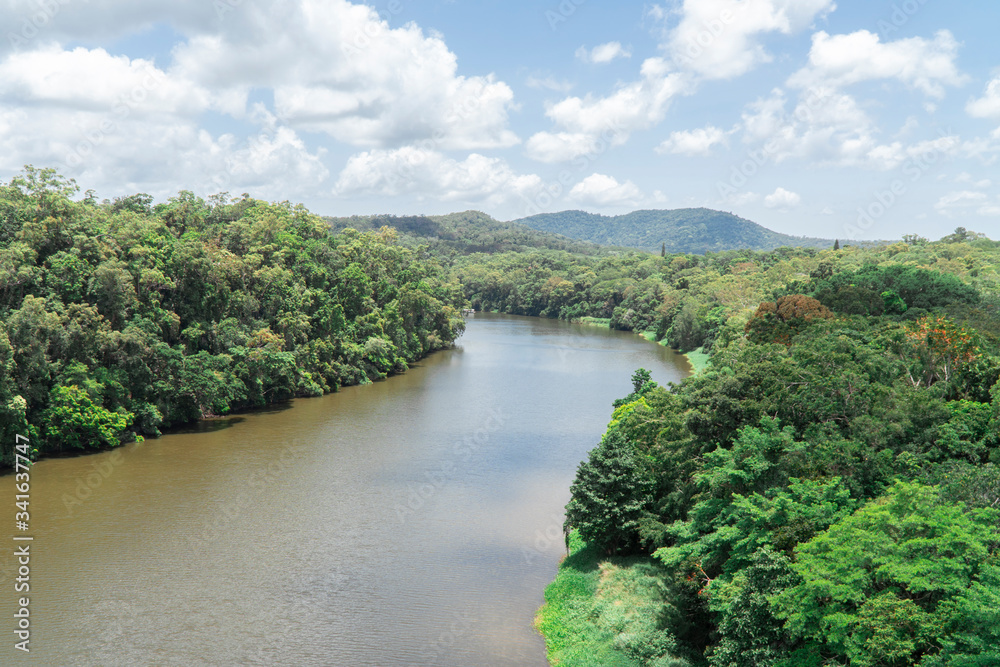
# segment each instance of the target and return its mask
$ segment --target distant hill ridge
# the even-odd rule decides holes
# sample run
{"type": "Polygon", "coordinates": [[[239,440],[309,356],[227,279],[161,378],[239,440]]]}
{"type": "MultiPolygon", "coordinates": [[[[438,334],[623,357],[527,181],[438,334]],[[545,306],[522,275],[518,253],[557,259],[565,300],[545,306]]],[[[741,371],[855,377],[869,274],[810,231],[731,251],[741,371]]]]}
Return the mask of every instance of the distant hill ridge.
{"type": "Polygon", "coordinates": [[[618,216],[605,216],[577,210],[541,214],[511,221],[533,229],[598,244],[637,248],[658,253],[664,243],[667,253],[702,253],[741,249],[764,251],[784,246],[826,248],[833,247],[834,239],[791,236],[770,230],[758,224],[730,213],[704,208],[686,208],[669,210],[641,210],[618,216]]]}
{"type": "Polygon", "coordinates": [[[375,230],[383,226],[393,227],[399,232],[405,245],[427,245],[434,249],[447,249],[459,254],[490,253],[536,249],[562,250],[585,255],[599,255],[614,252],[615,248],[607,248],[585,241],[537,230],[524,225],[499,221],[484,213],[477,211],[467,211],[445,215],[427,216],[419,215],[409,216],[377,215],[371,216],[331,217],[325,218],[334,230],[350,227],[362,231],[375,230]]]}

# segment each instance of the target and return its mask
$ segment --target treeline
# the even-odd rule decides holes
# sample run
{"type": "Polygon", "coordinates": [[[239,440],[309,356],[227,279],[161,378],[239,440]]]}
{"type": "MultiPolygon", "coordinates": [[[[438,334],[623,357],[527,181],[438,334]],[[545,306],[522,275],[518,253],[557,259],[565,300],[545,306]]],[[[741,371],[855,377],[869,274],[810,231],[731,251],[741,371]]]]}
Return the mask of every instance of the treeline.
{"type": "Polygon", "coordinates": [[[475,254],[454,259],[452,271],[475,309],[566,319],[589,317],[608,319],[613,328],[647,333],[684,352],[703,347],[709,352],[717,338],[738,335],[761,303],[796,293],[813,297],[835,312],[847,314],[890,315],[913,321],[936,309],[946,311],[952,318],[999,333],[993,317],[981,318],[982,311],[995,312],[1000,299],[1000,244],[960,228],[957,232],[933,244],[917,237],[887,246],[818,251],[814,249],[784,248],[769,252],[738,251],[661,257],[644,253],[621,253],[605,256],[592,256],[547,250],[487,255],[475,254]]]}
{"type": "Polygon", "coordinates": [[[219,195],[205,201],[186,191],[155,207],[150,196],[140,194],[100,203],[91,193],[76,201],[77,186],[52,171],[29,168],[0,188],[0,439],[4,463],[11,460],[15,433],[30,437],[38,453],[113,446],[187,421],[300,396],[314,396],[402,371],[427,353],[450,345],[465,328],[458,310],[465,304],[461,288],[436,261],[397,245],[394,230],[332,232],[326,223],[302,207],[219,195]]]}
{"type": "MultiPolygon", "coordinates": [[[[606,435],[577,471],[566,523],[604,557],[650,554],[656,585],[645,583],[657,605],[657,623],[620,622],[602,635],[625,665],[710,665],[720,667],[793,667],[833,665],[1000,665],[1000,319],[996,311],[998,245],[961,229],[939,243],[917,240],[878,249],[743,256],[735,262],[712,256],[699,261],[703,275],[663,272],[660,290],[679,289],[677,281],[687,279],[696,320],[715,339],[709,370],[669,388],[657,387],[642,370],[633,377],[634,393],[616,403],[606,435]],[[753,309],[712,298],[727,281],[742,281],[760,303],[753,309]],[[718,327],[703,316],[720,307],[718,327]]],[[[565,606],[565,587],[549,591],[553,604],[565,606]]],[[[549,612],[546,622],[557,629],[562,618],[549,612]]],[[[560,647],[571,642],[552,636],[560,647]]]]}
{"type": "Polygon", "coordinates": [[[601,255],[613,252],[612,248],[537,230],[520,224],[498,221],[478,210],[436,216],[401,216],[385,215],[326,218],[334,229],[352,228],[363,231],[391,227],[399,232],[401,244],[446,260],[473,253],[485,253],[516,252],[539,249],[563,250],[567,252],[590,255],[601,255]]]}

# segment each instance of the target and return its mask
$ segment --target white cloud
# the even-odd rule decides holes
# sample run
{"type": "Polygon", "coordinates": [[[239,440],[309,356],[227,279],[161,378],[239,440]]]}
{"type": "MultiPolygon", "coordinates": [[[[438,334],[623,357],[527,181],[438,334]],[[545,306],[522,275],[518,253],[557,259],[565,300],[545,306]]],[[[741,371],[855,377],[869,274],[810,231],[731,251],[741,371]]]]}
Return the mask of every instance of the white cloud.
{"type": "Polygon", "coordinates": [[[659,145],[656,150],[660,153],[680,154],[690,156],[700,155],[706,156],[711,154],[711,148],[718,144],[726,144],[727,138],[727,132],[713,126],[687,131],[678,131],[671,133],[670,137],[659,145]]]}
{"type": "MultiPolygon", "coordinates": [[[[663,121],[674,97],[695,92],[700,80],[731,78],[745,73],[758,63],[771,59],[758,42],[765,34],[775,32],[790,34],[807,27],[819,16],[824,16],[835,7],[834,0],[684,0],[680,23],[667,33],[664,48],[670,58],[648,58],[642,63],[640,80],[622,85],[607,97],[569,97],[547,108],[547,114],[557,126],[556,130],[536,133],[526,142],[526,155],[542,162],[564,161],[586,154],[599,135],[605,134],[611,146],[625,144],[632,132],[649,128],[663,121]]],[[[576,55],[591,60],[617,53],[616,41],[587,52],[582,46],[576,55]]],[[[673,12],[654,4],[644,13],[655,20],[662,21],[673,12]]]]}
{"type": "MultiPolygon", "coordinates": [[[[206,2],[202,0],[146,0],[139,2],[124,0],[55,0],[43,2],[36,0],[7,0],[0,4],[0,26],[4,26],[3,37],[0,41],[0,55],[12,51],[36,48],[38,42],[83,42],[106,41],[142,32],[158,24],[168,24],[182,31],[202,32],[220,23],[219,4],[233,10],[225,3],[206,2]]],[[[232,11],[227,21],[238,21],[237,12],[232,11]]]]}
{"type": "Polygon", "coordinates": [[[636,206],[642,198],[642,193],[630,180],[620,184],[614,177],[602,174],[595,173],[582,180],[571,189],[568,198],[576,203],[601,207],[616,206],[636,206]]]}
{"type": "Polygon", "coordinates": [[[869,80],[896,79],[934,98],[943,98],[945,86],[959,86],[968,78],[959,71],[955,62],[959,45],[948,30],[939,30],[932,40],[915,37],[882,43],[877,34],[862,29],[851,34],[830,35],[823,31],[814,34],[808,65],[791,76],[788,83],[794,87],[804,88],[823,86],[838,88],[869,80]]]}
{"type": "Polygon", "coordinates": [[[571,96],[547,108],[546,114],[562,130],[555,132],[539,132],[531,137],[525,146],[528,157],[545,162],[560,162],[593,152],[594,144],[617,146],[626,142],[633,131],[646,129],[662,121],[674,97],[691,92],[691,80],[687,75],[671,71],[669,65],[659,58],[650,58],[643,63],[641,80],[620,86],[613,94],[602,98],[571,96]]]}
{"type": "Polygon", "coordinates": [[[394,196],[415,195],[419,201],[430,200],[454,201],[478,205],[505,206],[534,197],[541,192],[542,181],[536,174],[524,175],[515,173],[505,161],[473,153],[460,162],[435,151],[412,147],[404,147],[396,150],[375,149],[352,156],[340,174],[334,189],[334,194],[341,197],[364,195],[394,196]]]}
{"type": "Polygon", "coordinates": [[[778,187],[772,194],[768,195],[764,198],[764,205],[768,208],[774,208],[786,210],[798,206],[801,202],[801,196],[782,187],[778,187]]]}
{"type": "Polygon", "coordinates": [[[981,206],[987,201],[987,195],[981,192],[965,190],[963,191],[953,191],[939,198],[933,207],[940,213],[948,217],[952,217],[955,212],[962,211],[966,211],[977,206],[981,206]]]}
{"type": "Polygon", "coordinates": [[[925,140],[909,145],[904,145],[898,141],[887,145],[879,145],[869,151],[866,155],[868,166],[884,170],[894,169],[911,160],[919,159],[926,164],[932,164],[942,157],[957,154],[961,147],[961,142],[958,136],[950,135],[931,140],[925,140]]]}
{"type": "Polygon", "coordinates": [[[992,181],[989,179],[981,179],[977,180],[970,172],[961,172],[952,180],[956,183],[968,184],[977,189],[987,189],[992,185],[992,181]]]}
{"type": "MultiPolygon", "coordinates": [[[[680,22],[668,34],[665,48],[679,66],[692,71],[706,79],[730,79],[746,73],[759,64],[769,62],[772,58],[760,42],[769,33],[791,34],[807,28],[819,17],[824,17],[836,7],[833,0],[684,0],[680,22]]],[[[663,18],[667,13],[661,9],[650,16],[663,18]]]]}
{"type": "Polygon", "coordinates": [[[948,193],[939,198],[934,207],[937,212],[947,217],[966,216],[973,214],[985,217],[1000,217],[1000,196],[991,197],[985,193],[971,190],[961,190],[948,193]]]}
{"type": "Polygon", "coordinates": [[[525,85],[533,89],[546,90],[562,93],[567,93],[574,87],[571,82],[563,80],[559,80],[550,75],[529,75],[525,81],[525,85]]]}
{"type": "Polygon", "coordinates": [[[80,47],[67,51],[54,44],[47,44],[38,50],[12,53],[0,62],[0,97],[5,105],[70,109],[86,111],[122,113],[121,107],[127,107],[130,113],[195,115],[211,107],[211,96],[207,90],[159,69],[151,61],[111,55],[103,49],[87,49],[80,47]]]}
{"type": "Polygon", "coordinates": [[[456,57],[439,36],[427,35],[414,23],[392,29],[372,7],[352,4],[344,0],[295,0],[278,8],[248,3],[239,7],[240,22],[223,21],[221,32],[195,35],[174,50],[175,67],[185,78],[244,101],[252,88],[272,88],[276,115],[281,121],[297,129],[327,133],[339,141],[365,147],[396,147],[429,140],[442,149],[474,149],[508,147],[520,141],[508,127],[508,112],[514,107],[512,89],[492,76],[459,76],[456,57]]]}
{"type": "Polygon", "coordinates": [[[795,106],[788,111],[785,93],[779,89],[748,106],[743,115],[744,139],[749,143],[763,144],[770,160],[778,162],[791,158],[802,158],[821,166],[859,167],[881,170],[895,169],[910,160],[928,155],[957,155],[962,149],[960,139],[954,135],[907,143],[899,140],[918,125],[908,120],[892,142],[886,143],[880,136],[882,131],[861,102],[843,90],[845,86],[871,80],[897,80],[932,97],[943,96],[945,86],[961,85],[966,77],[956,68],[957,43],[948,31],[939,31],[932,40],[912,38],[883,43],[876,34],[863,30],[849,34],[831,36],[822,31],[814,34],[808,65],[789,76],[788,85],[800,90],[795,106]]]}
{"type": "Polygon", "coordinates": [[[508,128],[508,113],[516,108],[511,88],[491,75],[466,76],[459,73],[457,59],[438,34],[427,34],[412,22],[394,30],[370,7],[341,0],[290,0],[277,7],[263,3],[211,3],[182,0],[55,2],[41,5],[27,0],[0,2],[0,20],[17,34],[19,22],[48,6],[45,24],[23,43],[4,39],[0,54],[0,167],[14,172],[26,163],[51,165],[108,196],[141,189],[158,196],[171,194],[177,187],[246,190],[257,196],[285,198],[312,192],[329,177],[322,140],[305,144],[302,131],[325,133],[342,142],[372,148],[418,145],[427,150],[498,148],[515,145],[520,139],[508,128]],[[110,53],[103,48],[63,47],[60,43],[100,43],[149,31],[167,32],[177,42],[165,63],[110,53]],[[206,111],[221,114],[223,123],[236,119],[243,128],[235,132],[203,129],[206,111]],[[273,94],[273,109],[249,104],[251,91],[273,94]]]}
{"type": "Polygon", "coordinates": [[[215,137],[193,122],[173,117],[119,117],[112,114],[56,108],[48,109],[11,108],[0,105],[0,168],[12,173],[28,162],[50,166],[109,197],[143,191],[161,198],[174,194],[180,186],[206,196],[220,191],[249,192],[257,197],[284,199],[309,193],[327,178],[328,172],[322,161],[322,151],[311,151],[291,128],[278,126],[245,139],[228,133],[215,137]]]}
{"type": "Polygon", "coordinates": [[[322,150],[310,151],[294,130],[252,112],[245,117],[264,131],[251,142],[227,133],[216,137],[199,127],[199,115],[211,110],[226,112],[227,96],[214,94],[171,69],[160,69],[150,60],[113,55],[101,48],[64,50],[54,43],[38,43],[35,50],[9,52],[0,62],[0,166],[14,172],[26,163],[50,165],[109,196],[145,191],[158,196],[171,194],[180,175],[188,181],[182,186],[206,194],[232,189],[253,191],[254,196],[287,198],[313,188],[329,175],[321,160],[322,150]]]}
{"type": "Polygon", "coordinates": [[[757,202],[761,199],[761,196],[757,193],[751,191],[731,194],[723,200],[724,203],[736,206],[741,206],[757,202]]]}
{"type": "Polygon", "coordinates": [[[966,106],[966,110],[969,115],[979,118],[1000,118],[1000,76],[997,76],[986,85],[983,96],[977,99],[970,99],[966,106]]]}
{"type": "Polygon", "coordinates": [[[578,48],[575,54],[578,59],[586,63],[603,64],[609,63],[617,58],[631,58],[631,51],[623,47],[620,42],[613,41],[607,43],[601,44],[589,50],[582,46],[578,48]]]}
{"type": "Polygon", "coordinates": [[[761,145],[769,161],[779,163],[791,158],[805,159],[821,166],[859,167],[881,170],[895,169],[911,159],[932,155],[936,158],[959,153],[962,147],[959,138],[953,135],[944,136],[907,145],[897,141],[887,144],[879,143],[879,128],[853,96],[830,88],[816,88],[803,91],[791,112],[786,110],[787,100],[783,91],[776,89],[771,94],[748,105],[742,116],[745,142],[761,145]]]}

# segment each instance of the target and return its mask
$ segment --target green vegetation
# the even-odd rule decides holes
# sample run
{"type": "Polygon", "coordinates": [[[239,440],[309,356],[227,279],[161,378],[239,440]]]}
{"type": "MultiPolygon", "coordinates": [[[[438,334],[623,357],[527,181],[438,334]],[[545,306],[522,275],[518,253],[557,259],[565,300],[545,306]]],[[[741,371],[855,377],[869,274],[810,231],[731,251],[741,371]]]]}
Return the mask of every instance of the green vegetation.
{"type": "Polygon", "coordinates": [[[207,202],[186,191],[155,207],[147,194],[99,202],[90,194],[76,201],[77,186],[50,170],[29,169],[0,188],[0,455],[10,463],[16,433],[30,437],[39,454],[110,447],[199,418],[264,405],[297,396],[313,396],[398,373],[429,352],[449,346],[465,327],[458,310],[465,304],[460,285],[451,281],[440,263],[397,244],[395,230],[332,232],[327,224],[301,207],[218,195],[207,202]]]}
{"type": "Polygon", "coordinates": [[[586,316],[573,319],[574,322],[597,327],[610,328],[611,318],[601,318],[586,316]]]}
{"type": "Polygon", "coordinates": [[[692,367],[691,371],[692,375],[696,375],[704,371],[708,366],[711,358],[709,354],[704,351],[704,349],[699,347],[686,353],[685,355],[692,367]]]}
{"type": "MultiPolygon", "coordinates": [[[[961,229],[936,244],[919,239],[882,248],[779,252],[742,258],[736,272],[713,255],[684,277],[689,305],[675,309],[669,332],[687,306],[709,343],[709,366],[678,386],[657,387],[641,369],[633,377],[633,393],[615,403],[608,431],[577,472],[566,521],[587,542],[583,553],[654,559],[662,565],[644,603],[657,605],[655,629],[671,647],[668,659],[721,667],[857,665],[1000,665],[1000,313],[998,309],[1000,245],[961,229]],[[762,298],[754,308],[719,300],[728,275],[762,298]]],[[[599,624],[593,613],[579,632],[582,640],[635,659],[590,625],[599,624]]],[[[572,640],[560,635],[549,651],[574,657],[572,640]]],[[[671,280],[660,273],[661,295],[671,280]]],[[[659,664],[651,658],[639,658],[639,665],[659,664]]]]}
{"type": "Polygon", "coordinates": [[[0,435],[3,460],[10,462],[15,434],[28,435],[40,454],[111,447],[188,421],[385,378],[432,351],[449,346],[464,329],[460,308],[560,318],[635,332],[689,354],[697,373],[680,384],[660,388],[642,368],[634,374],[631,395],[615,401],[607,433],[579,468],[566,514],[573,550],[547,594],[540,622],[553,660],[564,665],[783,667],[834,665],[1000,665],[1000,244],[962,228],[935,243],[913,236],[891,246],[710,251],[702,255],[671,255],[671,238],[650,239],[654,254],[599,248],[470,213],[433,217],[322,220],[300,207],[218,195],[207,202],[185,191],[159,205],[143,194],[100,202],[50,170],[29,169],[0,188],[0,435]]]}
{"type": "Polygon", "coordinates": [[[575,253],[593,255],[607,254],[612,250],[590,242],[572,239],[565,236],[535,230],[515,223],[498,221],[480,211],[467,211],[440,216],[354,216],[346,218],[326,218],[334,229],[354,228],[360,231],[376,231],[384,227],[391,227],[399,232],[402,243],[414,248],[421,247],[439,257],[450,257],[475,253],[491,253],[540,249],[564,250],[575,253]]]}
{"type": "Polygon", "coordinates": [[[673,658],[671,652],[676,649],[673,637],[659,628],[659,619],[663,612],[662,567],[650,557],[626,557],[606,559],[594,548],[586,545],[575,531],[569,537],[570,554],[561,564],[556,578],[545,590],[545,602],[536,619],[536,626],[547,639],[549,661],[554,665],[572,665],[580,667],[638,667],[649,664],[658,667],[685,667],[688,662],[673,658]]]}
{"type": "Polygon", "coordinates": [[[529,228],[597,244],[635,248],[662,255],[685,253],[701,253],[746,249],[764,251],[786,246],[823,249],[833,247],[833,241],[823,239],[791,236],[772,231],[732,214],[704,208],[666,210],[642,210],[619,216],[609,217],[577,210],[541,214],[513,221],[529,228]]]}

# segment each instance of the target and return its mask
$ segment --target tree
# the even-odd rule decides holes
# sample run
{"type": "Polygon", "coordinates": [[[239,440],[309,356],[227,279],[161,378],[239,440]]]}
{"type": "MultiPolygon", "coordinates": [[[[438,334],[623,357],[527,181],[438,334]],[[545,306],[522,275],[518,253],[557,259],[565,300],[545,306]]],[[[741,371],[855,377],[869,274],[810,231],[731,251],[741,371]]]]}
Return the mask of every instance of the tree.
{"type": "MultiPolygon", "coordinates": [[[[937,488],[899,481],[885,496],[872,502],[796,549],[792,568],[802,581],[772,598],[776,616],[785,620],[786,630],[833,660],[846,660],[859,667],[907,665],[988,665],[1000,661],[1000,565],[995,561],[1000,513],[989,509],[970,510],[942,499],[937,488]]],[[[787,665],[802,664],[792,659],[787,665]]]]}
{"type": "Polygon", "coordinates": [[[44,429],[50,445],[57,449],[68,447],[77,449],[98,448],[106,446],[116,446],[122,442],[126,430],[133,420],[133,414],[124,411],[112,412],[99,405],[95,405],[93,401],[86,391],[75,385],[55,387],[52,391],[48,408],[44,415],[44,429]]]}
{"type": "Polygon", "coordinates": [[[666,252],[665,243],[664,241],[661,246],[661,257],[665,257],[666,252]]]}
{"type": "Polygon", "coordinates": [[[909,381],[915,387],[928,387],[939,381],[949,381],[960,368],[973,362],[981,355],[974,333],[944,317],[925,317],[908,325],[901,335],[894,336],[892,340],[893,349],[907,367],[909,381]]]}
{"type": "Polygon", "coordinates": [[[631,380],[633,389],[632,393],[624,398],[615,400],[612,406],[616,409],[626,404],[631,403],[646,395],[650,391],[659,385],[651,379],[651,372],[643,368],[638,368],[631,377],[631,380]]]}
{"type": "Polygon", "coordinates": [[[833,249],[835,251],[841,250],[840,249],[839,239],[838,238],[835,242],[833,249]]]}
{"type": "Polygon", "coordinates": [[[713,605],[720,613],[718,628],[720,639],[709,653],[709,664],[715,667],[771,667],[786,654],[786,640],[780,622],[773,616],[769,599],[797,582],[790,560],[785,554],[765,548],[757,552],[751,565],[744,570],[730,586],[726,596],[718,596],[721,600],[713,605]]]}
{"type": "Polygon", "coordinates": [[[759,343],[764,342],[776,342],[789,345],[796,334],[814,321],[833,318],[833,313],[816,299],[800,294],[794,294],[781,297],[774,303],[762,302],[744,329],[751,341],[759,343]]]}
{"type": "Polygon", "coordinates": [[[630,553],[638,547],[640,520],[652,501],[649,480],[638,470],[637,459],[633,446],[619,430],[611,429],[603,437],[600,445],[590,452],[587,460],[579,465],[571,490],[572,497],[566,508],[566,528],[577,528],[585,541],[610,554],[630,553]]]}

